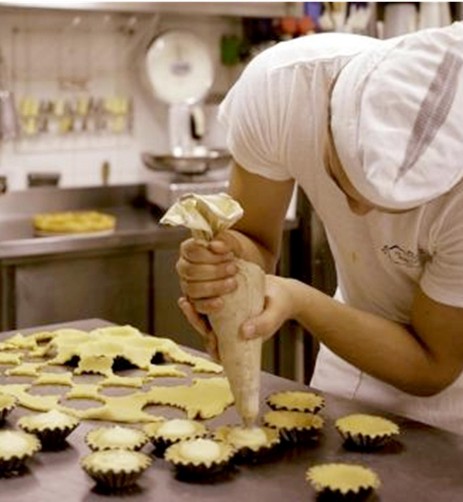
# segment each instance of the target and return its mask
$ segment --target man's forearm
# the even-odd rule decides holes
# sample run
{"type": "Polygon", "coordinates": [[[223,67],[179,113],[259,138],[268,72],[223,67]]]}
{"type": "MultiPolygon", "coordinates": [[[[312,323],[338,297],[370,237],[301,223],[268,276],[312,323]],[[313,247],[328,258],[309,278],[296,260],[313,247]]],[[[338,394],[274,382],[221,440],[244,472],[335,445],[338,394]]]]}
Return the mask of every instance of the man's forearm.
{"type": "Polygon", "coordinates": [[[342,358],[363,371],[404,391],[417,395],[431,395],[439,391],[439,383],[436,384],[436,363],[427,349],[405,326],[367,312],[361,311],[337,301],[325,294],[298,281],[290,280],[296,320],[310,332],[321,342],[342,358]]]}

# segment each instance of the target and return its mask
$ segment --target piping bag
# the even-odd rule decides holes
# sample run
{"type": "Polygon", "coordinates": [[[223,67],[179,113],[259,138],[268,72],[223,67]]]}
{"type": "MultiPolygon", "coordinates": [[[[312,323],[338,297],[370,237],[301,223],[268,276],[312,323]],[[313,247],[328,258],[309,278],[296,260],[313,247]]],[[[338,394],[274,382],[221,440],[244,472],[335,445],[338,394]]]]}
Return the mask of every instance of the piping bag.
{"type": "MultiPolygon", "coordinates": [[[[239,335],[239,329],[244,321],[259,314],[263,310],[265,291],[265,273],[258,265],[238,258],[236,262],[238,269],[236,276],[238,287],[232,292],[221,296],[224,304],[220,311],[209,315],[208,319],[213,330],[217,337],[219,355],[233,395],[236,409],[246,427],[254,426],[259,410],[260,380],[262,346],[262,339],[243,340],[239,335]]],[[[186,194],[171,206],[161,219],[159,223],[174,226],[184,226],[190,229],[194,239],[210,241],[220,232],[229,228],[243,216],[243,209],[232,197],[224,193],[209,195],[186,194]]]]}

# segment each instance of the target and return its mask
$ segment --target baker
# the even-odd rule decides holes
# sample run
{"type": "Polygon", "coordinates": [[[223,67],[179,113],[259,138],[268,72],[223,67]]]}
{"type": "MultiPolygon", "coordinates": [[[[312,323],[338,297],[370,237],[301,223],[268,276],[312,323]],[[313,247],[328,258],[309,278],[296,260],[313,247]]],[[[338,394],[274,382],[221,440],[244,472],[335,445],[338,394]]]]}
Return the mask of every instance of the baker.
{"type": "Polygon", "coordinates": [[[270,338],[288,319],[294,319],[321,342],[311,386],[463,434],[463,23],[459,22],[444,28],[430,29],[383,41],[351,34],[316,34],[277,44],[251,60],[220,106],[219,117],[227,129],[227,143],[234,159],[228,193],[244,207],[244,218],[206,246],[189,239],[182,243],[177,267],[183,294],[178,303],[189,321],[204,337],[211,353],[215,352],[215,338],[203,315],[219,310],[223,303],[221,296],[235,289],[236,257],[256,262],[267,272],[265,311],[241,325],[241,336],[270,338]],[[278,258],[285,216],[295,183],[303,190],[325,227],[336,266],[338,289],[333,298],[298,280],[273,275],[278,258]]]}

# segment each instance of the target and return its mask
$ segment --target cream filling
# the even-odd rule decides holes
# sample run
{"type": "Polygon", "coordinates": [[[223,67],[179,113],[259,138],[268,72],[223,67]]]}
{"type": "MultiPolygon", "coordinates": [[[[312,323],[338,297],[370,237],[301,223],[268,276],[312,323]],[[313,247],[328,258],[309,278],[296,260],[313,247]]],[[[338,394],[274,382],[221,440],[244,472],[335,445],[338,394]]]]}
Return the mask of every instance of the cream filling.
{"type": "Polygon", "coordinates": [[[202,438],[186,442],[180,445],[179,452],[184,459],[194,462],[210,462],[219,458],[221,454],[220,446],[212,440],[202,438]]]}
{"type": "Polygon", "coordinates": [[[21,455],[26,452],[29,448],[29,443],[22,435],[12,431],[0,431],[0,457],[7,457],[15,455],[21,455]]]}
{"type": "Polygon", "coordinates": [[[231,429],[227,439],[236,446],[244,447],[245,446],[259,446],[263,445],[267,443],[267,436],[264,431],[258,427],[254,427],[250,428],[235,428],[231,429]]]}
{"type": "Polygon", "coordinates": [[[195,425],[191,421],[183,419],[173,419],[166,422],[159,427],[157,431],[159,435],[186,435],[194,433],[196,429],[195,425]]]}
{"type": "Polygon", "coordinates": [[[67,415],[59,411],[55,410],[51,410],[51,411],[38,415],[27,420],[31,425],[40,426],[66,426],[73,423],[73,419],[67,415]]]}
{"type": "Polygon", "coordinates": [[[116,426],[115,427],[107,430],[103,432],[100,436],[101,440],[110,442],[113,445],[125,445],[129,442],[137,442],[140,437],[140,433],[137,431],[122,427],[116,426]]]}

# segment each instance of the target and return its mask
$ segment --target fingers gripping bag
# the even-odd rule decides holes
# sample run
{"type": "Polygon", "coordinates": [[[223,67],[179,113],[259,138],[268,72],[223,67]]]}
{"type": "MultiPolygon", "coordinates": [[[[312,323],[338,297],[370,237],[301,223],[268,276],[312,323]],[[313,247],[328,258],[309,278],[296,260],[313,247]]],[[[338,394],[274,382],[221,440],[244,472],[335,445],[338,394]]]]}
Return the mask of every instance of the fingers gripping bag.
{"type": "MultiPolygon", "coordinates": [[[[236,277],[238,286],[234,291],[223,296],[224,306],[220,311],[207,317],[217,337],[219,355],[235,401],[235,406],[245,425],[250,426],[254,423],[259,411],[260,374],[261,366],[262,339],[243,340],[239,335],[239,329],[244,321],[259,314],[263,310],[264,302],[265,273],[258,265],[238,258],[237,263],[238,269],[236,277]]],[[[209,195],[188,194],[183,196],[165,213],[160,222],[172,226],[185,226],[191,230],[194,239],[210,241],[220,232],[229,228],[243,216],[243,210],[239,204],[226,193],[209,195]]]]}

